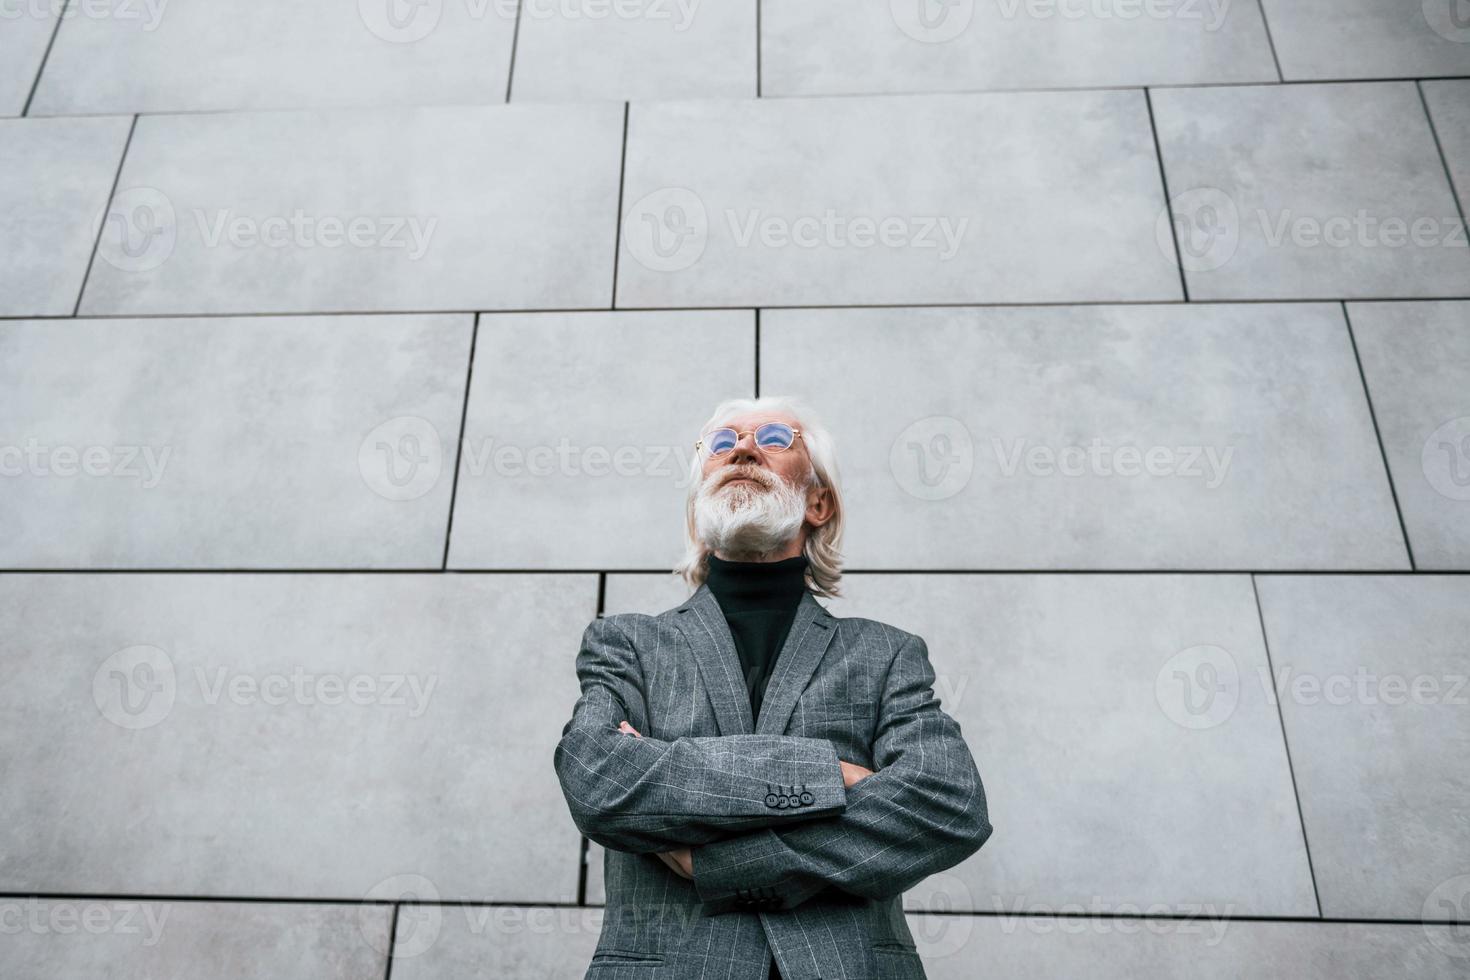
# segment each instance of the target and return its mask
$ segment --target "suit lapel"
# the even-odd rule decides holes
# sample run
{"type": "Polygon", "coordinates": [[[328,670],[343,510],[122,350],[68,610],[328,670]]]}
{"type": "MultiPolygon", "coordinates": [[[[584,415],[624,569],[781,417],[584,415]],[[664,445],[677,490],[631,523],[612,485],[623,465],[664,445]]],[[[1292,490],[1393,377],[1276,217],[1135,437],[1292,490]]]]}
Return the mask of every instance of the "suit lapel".
{"type": "Polygon", "coordinates": [[[689,642],[716,716],[717,726],[721,735],[750,734],[753,730],[748,691],[741,674],[739,658],[728,625],[716,599],[706,584],[702,584],[677,611],[675,623],[689,642]]]}
{"type": "Polygon", "coordinates": [[[676,624],[689,643],[713,707],[720,734],[784,734],[800,694],[810,682],[835,633],[835,620],[810,592],[804,592],[763,698],[758,730],[752,721],[748,690],[740,668],[739,658],[724,615],[708,586],[703,583],[677,611],[676,624]]]}
{"type": "Polygon", "coordinates": [[[835,620],[810,592],[804,592],[785,642],[779,655],[762,703],[757,734],[784,735],[799,696],[809,683],[835,633],[835,620]]]}

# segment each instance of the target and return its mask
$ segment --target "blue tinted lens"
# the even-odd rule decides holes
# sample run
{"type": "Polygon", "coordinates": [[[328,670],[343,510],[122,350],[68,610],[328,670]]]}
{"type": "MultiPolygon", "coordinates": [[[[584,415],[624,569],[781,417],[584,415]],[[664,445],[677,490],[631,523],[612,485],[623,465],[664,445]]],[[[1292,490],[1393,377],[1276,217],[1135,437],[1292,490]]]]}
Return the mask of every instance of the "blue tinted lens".
{"type": "Polygon", "coordinates": [[[761,425],[756,431],[756,442],[764,449],[785,449],[790,447],[794,438],[793,428],[783,423],[771,422],[761,425]]]}
{"type": "Polygon", "coordinates": [[[738,442],[738,437],[735,431],[729,428],[721,428],[708,434],[705,441],[711,455],[719,455],[731,451],[738,442]]]}

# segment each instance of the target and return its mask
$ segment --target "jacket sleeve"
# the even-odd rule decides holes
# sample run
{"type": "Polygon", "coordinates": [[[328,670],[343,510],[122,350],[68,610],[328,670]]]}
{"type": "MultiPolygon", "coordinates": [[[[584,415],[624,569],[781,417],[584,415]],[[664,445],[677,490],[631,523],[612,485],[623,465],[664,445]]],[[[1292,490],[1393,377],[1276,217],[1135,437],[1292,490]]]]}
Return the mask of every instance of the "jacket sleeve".
{"type": "Polygon", "coordinates": [[[931,689],[935,678],[923,639],[913,635],[899,647],[884,683],[873,756],[877,771],[847,790],[847,806],[840,815],[791,827],[765,829],[697,847],[693,852],[694,883],[708,915],[738,909],[779,910],[793,908],[829,886],[869,899],[885,899],[902,893],[930,875],[952,867],[978,850],[992,836],[983,784],[957,722],[942,710],[931,689]]]}
{"type": "Polygon", "coordinates": [[[711,737],[683,737],[670,741],[624,734],[617,727],[625,719],[640,732],[651,731],[640,663],[628,636],[612,618],[594,620],[585,630],[576,663],[581,693],[554,753],[555,768],[573,820],[584,835],[609,849],[635,853],[656,852],[697,845],[766,826],[785,825],[841,812],[846,804],[846,793],[834,744],[826,739],[747,734],[711,737]]]}

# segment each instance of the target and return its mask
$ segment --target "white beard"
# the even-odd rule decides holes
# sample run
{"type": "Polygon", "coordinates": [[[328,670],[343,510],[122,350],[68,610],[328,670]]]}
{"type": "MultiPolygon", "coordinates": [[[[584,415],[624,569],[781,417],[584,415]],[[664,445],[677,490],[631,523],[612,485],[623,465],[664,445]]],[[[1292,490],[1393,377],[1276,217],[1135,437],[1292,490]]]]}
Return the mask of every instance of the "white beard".
{"type": "Polygon", "coordinates": [[[783,548],[793,540],[804,523],[806,507],[805,493],[769,471],[752,467],[740,469],[740,475],[750,475],[763,486],[741,483],[711,489],[721,480],[734,477],[728,470],[718,470],[703,481],[695,500],[695,528],[697,537],[706,548],[736,560],[755,560],[783,548]]]}

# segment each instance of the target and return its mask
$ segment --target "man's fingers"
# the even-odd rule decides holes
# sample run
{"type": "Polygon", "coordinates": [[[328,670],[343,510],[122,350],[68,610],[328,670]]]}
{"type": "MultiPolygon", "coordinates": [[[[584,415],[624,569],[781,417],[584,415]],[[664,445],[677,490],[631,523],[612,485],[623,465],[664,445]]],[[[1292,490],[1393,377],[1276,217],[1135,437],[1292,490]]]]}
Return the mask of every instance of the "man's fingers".
{"type": "Polygon", "coordinates": [[[619,723],[619,731],[641,738],[641,734],[629,723],[625,719],[619,723]]]}
{"type": "Polygon", "coordinates": [[[845,788],[851,788],[863,779],[873,775],[873,771],[863,767],[840,759],[840,765],[845,788]]]}
{"type": "Polygon", "coordinates": [[[658,857],[672,870],[681,877],[692,880],[692,863],[690,850],[686,848],[672,852],[659,852],[658,857]]]}
{"type": "Polygon", "coordinates": [[[690,872],[686,870],[676,853],[677,852],[659,852],[658,856],[672,871],[681,877],[692,880],[690,872]]]}

